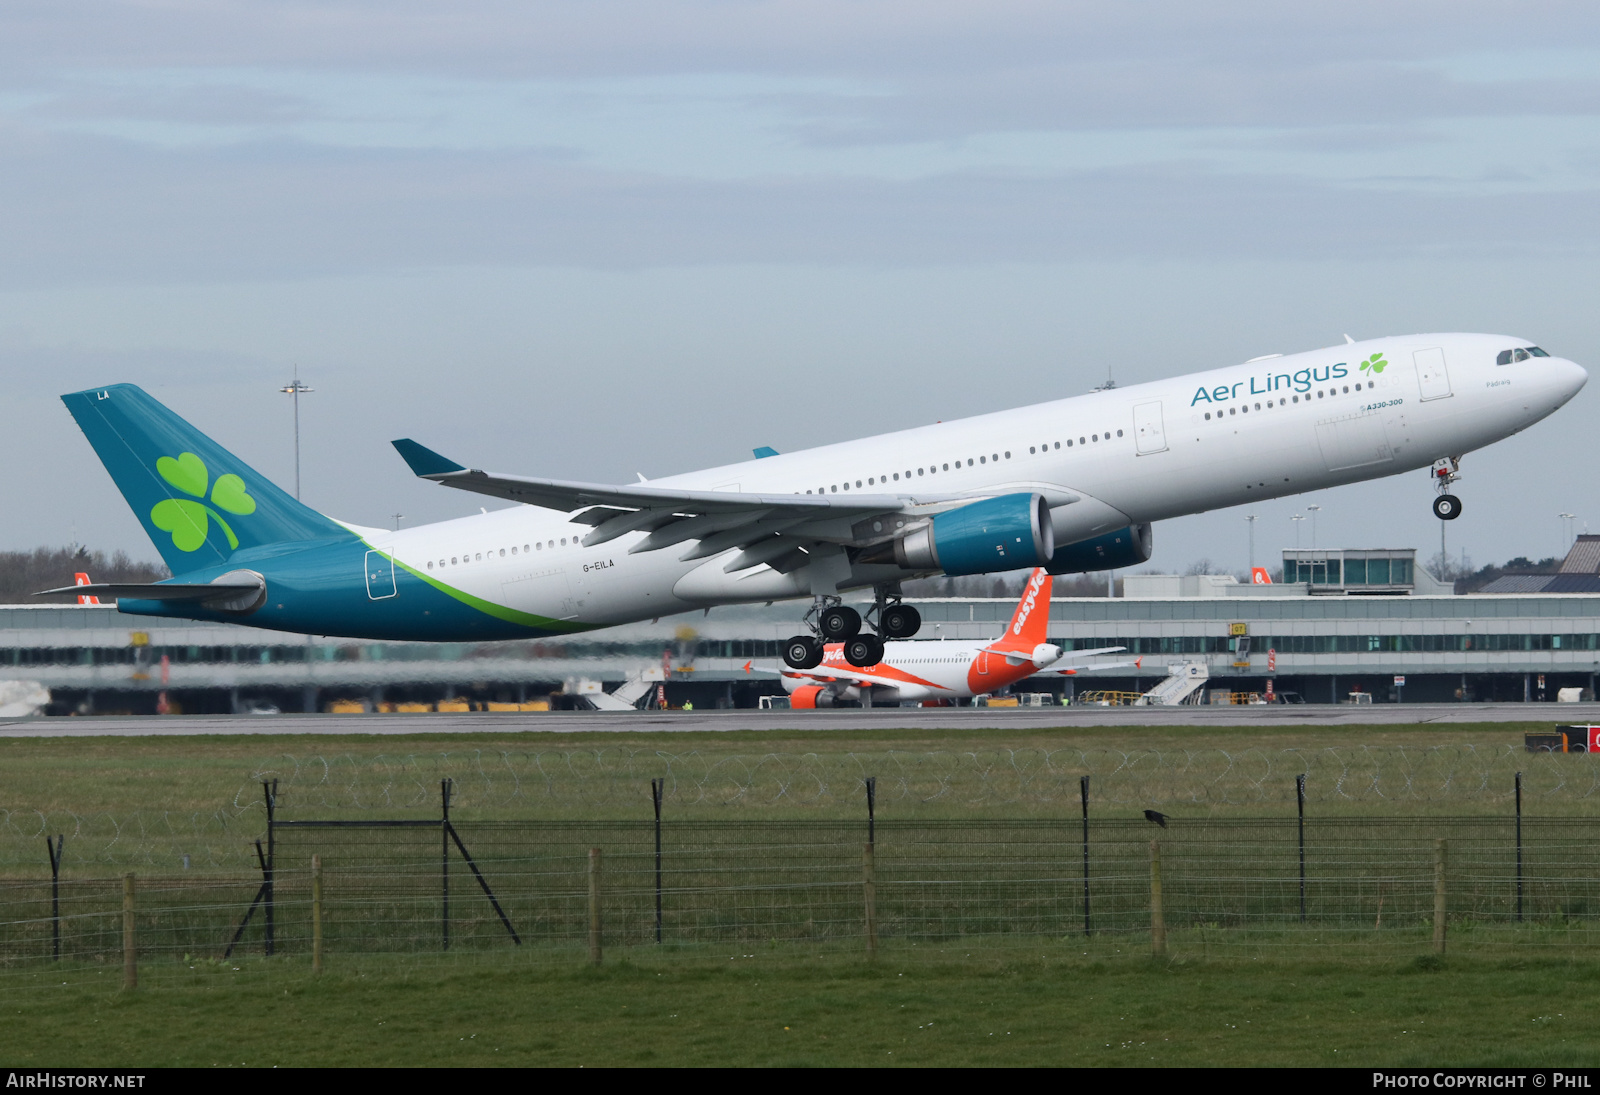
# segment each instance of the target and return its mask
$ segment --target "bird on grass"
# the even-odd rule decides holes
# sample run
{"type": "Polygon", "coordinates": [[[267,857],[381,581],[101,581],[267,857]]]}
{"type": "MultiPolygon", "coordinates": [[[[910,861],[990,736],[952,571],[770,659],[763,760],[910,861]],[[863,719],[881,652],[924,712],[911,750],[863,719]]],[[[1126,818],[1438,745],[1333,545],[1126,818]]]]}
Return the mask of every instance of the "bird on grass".
{"type": "Polygon", "coordinates": [[[1143,812],[1146,820],[1156,824],[1163,828],[1166,827],[1168,816],[1155,810],[1147,809],[1143,812]]]}

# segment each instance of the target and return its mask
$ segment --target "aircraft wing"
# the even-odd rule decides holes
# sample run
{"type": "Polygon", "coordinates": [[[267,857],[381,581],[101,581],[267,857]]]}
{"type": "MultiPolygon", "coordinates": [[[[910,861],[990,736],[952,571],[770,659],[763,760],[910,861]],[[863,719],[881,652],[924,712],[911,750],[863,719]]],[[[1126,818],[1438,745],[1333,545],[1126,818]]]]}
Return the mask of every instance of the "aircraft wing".
{"type": "Polygon", "coordinates": [[[737,547],[745,550],[728,564],[730,572],[766,563],[782,571],[806,562],[801,547],[818,542],[864,546],[894,538],[920,518],[978,500],[975,496],[867,494],[833,495],[769,494],[660,488],[642,484],[620,486],[514,476],[467,468],[407,438],[392,442],[416,475],[447,486],[568,513],[578,512],[573,520],[595,527],[581,542],[590,548],[637,530],[649,533],[629,553],[656,550],[694,539],[699,542],[683,559],[705,558],[737,547]]]}
{"type": "Polygon", "coordinates": [[[902,684],[911,684],[948,691],[941,686],[928,681],[913,677],[903,680],[886,679],[882,674],[874,674],[843,665],[827,665],[805,670],[786,668],[779,671],[781,675],[811,680],[819,684],[840,682],[878,686],[894,686],[902,684]]]}

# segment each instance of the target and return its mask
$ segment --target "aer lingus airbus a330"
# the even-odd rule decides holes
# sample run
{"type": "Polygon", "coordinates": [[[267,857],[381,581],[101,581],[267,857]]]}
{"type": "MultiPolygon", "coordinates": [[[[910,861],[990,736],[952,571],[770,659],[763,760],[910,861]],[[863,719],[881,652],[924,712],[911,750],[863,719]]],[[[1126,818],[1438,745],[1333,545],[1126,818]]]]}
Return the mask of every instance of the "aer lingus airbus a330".
{"type": "Polygon", "coordinates": [[[506,509],[393,532],[333,520],[301,504],[135,386],[118,384],[62,397],[175,576],[162,584],[69,586],[66,592],[115,596],[123,613],[234,621],[284,631],[397,640],[503,639],[576,632],[723,604],[810,597],[805,630],[786,644],[785,660],[796,669],[818,665],[826,642],[841,642],[850,665],[878,663],[884,640],[912,636],[921,621],[897,593],[905,578],[1045,568],[1052,575],[1131,566],[1150,557],[1152,521],[1431,467],[1437,516],[1454,519],[1461,504],[1449,491],[1462,455],[1519,432],[1560,408],[1587,382],[1585,370],[1520,338],[1477,334],[1431,334],[1360,342],[1069,398],[628,485],[560,481],[477,471],[406,439],[394,444],[418,477],[521,504],[506,509]],[[840,597],[857,589],[874,594],[865,620],[840,597]]]}

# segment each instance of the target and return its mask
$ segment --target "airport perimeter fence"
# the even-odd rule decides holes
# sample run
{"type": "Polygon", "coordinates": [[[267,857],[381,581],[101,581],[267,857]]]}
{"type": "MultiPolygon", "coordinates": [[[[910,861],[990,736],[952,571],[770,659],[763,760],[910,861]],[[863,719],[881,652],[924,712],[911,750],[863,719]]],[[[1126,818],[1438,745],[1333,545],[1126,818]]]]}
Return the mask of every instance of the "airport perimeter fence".
{"type": "MultiPolygon", "coordinates": [[[[638,820],[458,821],[450,815],[451,783],[443,780],[435,817],[339,819],[279,816],[270,780],[263,791],[274,812],[256,844],[255,871],[77,876],[62,870],[62,844],[50,842],[50,871],[0,880],[0,971],[55,985],[69,971],[135,979],[129,956],[170,967],[223,966],[255,955],[316,963],[369,955],[505,954],[575,962],[624,954],[749,956],[763,950],[868,954],[922,945],[969,954],[1024,943],[1084,954],[1389,956],[1444,949],[1446,927],[1453,947],[1584,954],[1600,943],[1600,818],[1484,817],[1097,817],[1087,805],[1077,817],[905,821],[876,817],[870,776],[863,816],[851,820],[674,819],[668,811],[638,820]]],[[[666,788],[656,780],[648,790],[658,809],[666,788]]]]}
{"type": "Polygon", "coordinates": [[[623,815],[649,808],[649,781],[663,777],[665,801],[673,810],[753,807],[811,812],[831,808],[856,811],[865,777],[876,778],[880,806],[931,816],[1001,809],[1015,816],[1076,810],[1081,776],[1090,775],[1102,807],[1259,810],[1294,809],[1296,777],[1304,775],[1306,800],[1322,809],[1384,812],[1505,812],[1510,808],[1515,773],[1522,772],[1528,800],[1546,811],[1600,806],[1600,765],[1581,754],[1537,753],[1514,746],[1353,744],[1315,748],[1020,748],[746,753],[692,750],[681,752],[625,747],[512,751],[480,749],[356,758],[345,754],[276,757],[239,789],[231,804],[238,809],[260,808],[259,779],[280,778],[283,798],[299,810],[364,811],[431,807],[439,778],[453,779],[459,802],[479,811],[512,810],[524,816],[623,815]]]}
{"type": "Polygon", "coordinates": [[[1518,747],[1357,745],[1320,748],[1159,750],[1098,748],[728,753],[627,748],[525,750],[473,749],[374,755],[284,755],[267,758],[229,795],[199,795],[184,809],[185,787],[152,788],[147,797],[173,804],[167,808],[125,811],[21,808],[0,802],[0,878],[36,870],[44,837],[65,834],[65,865],[73,875],[194,871],[237,875],[255,869],[251,842],[266,826],[263,780],[278,780],[282,816],[345,819],[435,816],[439,779],[451,779],[459,815],[477,821],[571,821],[641,817],[651,812],[651,781],[663,779],[663,807],[678,820],[741,817],[793,820],[854,817],[860,810],[866,777],[875,777],[880,816],[916,821],[1058,817],[1077,814],[1080,778],[1091,777],[1097,814],[1137,817],[1150,807],[1184,818],[1285,815],[1296,811],[1297,777],[1303,775],[1306,808],[1319,817],[1510,815],[1519,772],[1528,814],[1550,817],[1600,814],[1600,754],[1529,753],[1518,747]]]}

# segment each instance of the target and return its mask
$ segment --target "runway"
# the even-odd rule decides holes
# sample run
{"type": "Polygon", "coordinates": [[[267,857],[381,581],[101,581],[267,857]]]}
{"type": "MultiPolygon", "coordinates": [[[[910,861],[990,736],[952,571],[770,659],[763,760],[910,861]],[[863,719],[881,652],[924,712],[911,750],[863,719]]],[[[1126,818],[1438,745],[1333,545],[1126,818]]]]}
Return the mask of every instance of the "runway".
{"type": "Polygon", "coordinates": [[[389,736],[413,734],[487,734],[664,733],[758,731],[783,733],[904,729],[968,731],[1041,730],[1055,728],[1180,727],[1306,727],[1515,723],[1577,724],[1600,723],[1600,704],[1419,704],[1126,707],[1079,706],[1044,708],[850,709],[797,712],[756,710],[509,713],[131,717],[127,716],[62,717],[0,720],[0,737],[57,737],[342,734],[389,736]]]}

